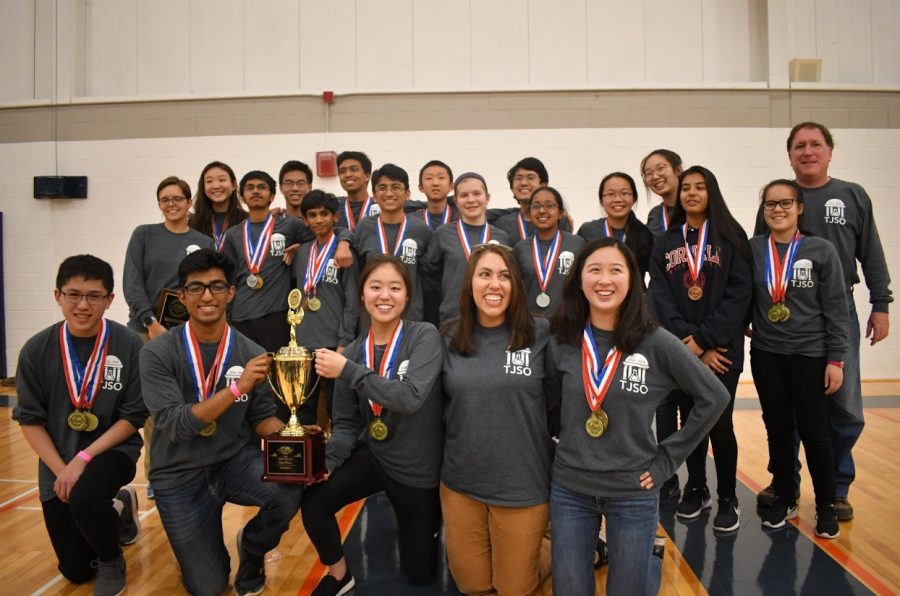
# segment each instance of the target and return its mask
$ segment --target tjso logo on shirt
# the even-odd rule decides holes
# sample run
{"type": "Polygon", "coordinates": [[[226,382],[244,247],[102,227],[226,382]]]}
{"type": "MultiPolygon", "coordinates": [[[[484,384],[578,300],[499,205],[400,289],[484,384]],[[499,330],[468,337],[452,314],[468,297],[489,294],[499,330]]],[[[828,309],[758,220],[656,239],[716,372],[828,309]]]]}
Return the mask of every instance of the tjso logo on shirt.
{"type": "Polygon", "coordinates": [[[105,362],[103,376],[102,390],[108,390],[117,392],[123,390],[123,385],[121,381],[121,375],[123,368],[123,363],[119,358],[111,354],[108,354],[105,362]]]}
{"type": "MultiPolygon", "coordinates": [[[[230,386],[231,382],[236,382],[244,372],[244,368],[240,366],[232,366],[227,370],[225,374],[226,386],[230,386]]],[[[239,397],[235,398],[235,402],[247,402],[249,398],[247,394],[245,393],[239,397]]]]}
{"type": "Polygon", "coordinates": [[[794,263],[791,282],[791,287],[800,288],[813,288],[815,284],[812,278],[812,262],[807,259],[800,259],[794,263]]]}
{"type": "Polygon", "coordinates": [[[638,353],[633,353],[626,357],[623,361],[622,375],[620,381],[620,386],[623,390],[643,395],[648,393],[648,388],[646,385],[646,374],[649,367],[649,362],[644,356],[638,353]]]}
{"type": "Polygon", "coordinates": [[[832,198],[825,203],[825,214],[824,219],[825,223],[832,224],[845,225],[845,204],[839,198],[832,198]]]}
{"type": "Polygon", "coordinates": [[[504,366],[504,373],[512,375],[531,376],[530,359],[530,348],[525,349],[513,352],[506,351],[506,363],[504,366]]]}

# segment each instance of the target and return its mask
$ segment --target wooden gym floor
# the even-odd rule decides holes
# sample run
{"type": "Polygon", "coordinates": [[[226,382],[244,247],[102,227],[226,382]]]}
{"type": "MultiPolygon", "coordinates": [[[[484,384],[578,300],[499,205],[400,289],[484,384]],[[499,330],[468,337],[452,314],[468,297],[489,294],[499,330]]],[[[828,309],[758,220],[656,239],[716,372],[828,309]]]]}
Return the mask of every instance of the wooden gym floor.
{"type": "MultiPolygon", "coordinates": [[[[804,467],[799,519],[781,531],[763,531],[755,511],[755,493],[768,482],[765,433],[751,383],[740,386],[734,420],[739,445],[738,496],[741,503],[741,528],[730,536],[715,536],[707,513],[690,525],[675,520],[674,507],[661,510],[661,531],[667,538],[661,594],[890,594],[900,592],[900,512],[896,505],[900,463],[895,445],[900,432],[900,382],[865,382],[866,428],[855,450],[858,475],[850,496],[855,509],[855,520],[841,525],[841,538],[831,541],[816,538],[811,483],[804,467]]],[[[11,417],[14,395],[0,395],[0,531],[5,547],[0,555],[0,594],[91,594],[92,584],[72,585],[57,573],[55,557],[44,528],[37,491],[37,461],[11,417]]],[[[445,565],[432,587],[414,589],[400,577],[393,538],[393,517],[384,495],[349,506],[340,515],[348,559],[358,583],[354,594],[433,594],[456,593],[445,565]]],[[[152,501],[145,500],[146,483],[140,461],[134,484],[138,491],[143,528],[138,542],[125,548],[128,565],[128,595],[183,593],[178,568],[152,501]]],[[[267,556],[267,594],[309,594],[324,572],[297,516],[278,547],[267,556]]],[[[233,538],[241,525],[254,514],[251,509],[227,505],[223,522],[234,569],[237,560],[233,538]]],[[[549,579],[541,586],[541,595],[552,595],[549,579]]],[[[602,594],[605,570],[599,571],[598,594],[602,594]]],[[[714,494],[714,467],[709,463],[709,482],[714,494]]]]}

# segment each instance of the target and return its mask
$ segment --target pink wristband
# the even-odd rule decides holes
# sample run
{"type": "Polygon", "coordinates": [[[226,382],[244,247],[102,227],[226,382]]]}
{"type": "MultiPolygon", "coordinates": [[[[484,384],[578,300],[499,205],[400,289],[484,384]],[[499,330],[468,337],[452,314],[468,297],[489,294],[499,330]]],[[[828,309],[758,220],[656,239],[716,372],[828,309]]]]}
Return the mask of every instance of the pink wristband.
{"type": "Polygon", "coordinates": [[[230,390],[235,398],[236,399],[238,399],[242,397],[242,393],[241,392],[237,386],[235,381],[232,381],[232,382],[229,387],[230,390]]]}
{"type": "Polygon", "coordinates": [[[91,462],[93,458],[90,454],[83,450],[80,450],[76,455],[76,457],[78,457],[87,463],[91,462]]]}

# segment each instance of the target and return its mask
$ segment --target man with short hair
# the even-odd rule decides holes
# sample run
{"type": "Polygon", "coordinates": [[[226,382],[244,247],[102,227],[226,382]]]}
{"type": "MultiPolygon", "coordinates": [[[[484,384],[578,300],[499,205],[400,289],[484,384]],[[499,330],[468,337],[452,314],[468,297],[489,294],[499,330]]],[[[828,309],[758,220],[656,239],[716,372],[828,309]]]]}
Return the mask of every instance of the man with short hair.
{"type": "Polygon", "coordinates": [[[340,205],[340,218],[336,227],[348,228],[351,232],[355,231],[357,225],[365,218],[379,213],[379,207],[368,193],[368,185],[372,170],[372,162],[366,154],[360,151],[343,151],[337,157],[337,162],[339,181],[347,196],[338,198],[340,205]]]}
{"type": "Polygon", "coordinates": [[[265,380],[270,360],[264,349],[226,323],[226,308],[236,293],[232,282],[234,267],[227,256],[205,248],[187,256],[179,267],[180,298],[190,317],[187,323],[175,327],[146,345],[140,356],[141,379],[146,403],[156,421],[156,437],[152,446],[152,466],[150,474],[160,518],[181,569],[183,585],[190,594],[221,594],[228,584],[231,562],[222,537],[222,507],[228,502],[260,509],[236,535],[239,564],[234,587],[239,596],[261,594],[265,585],[264,555],[276,546],[299,508],[303,486],[263,482],[263,456],[258,446],[250,445],[251,432],[260,437],[279,431],[285,424],[276,417],[275,398],[265,380]]]}
{"type": "MultiPolygon", "coordinates": [[[[517,162],[507,173],[507,179],[514,198],[519,203],[519,208],[496,218],[492,223],[506,233],[512,244],[531,237],[534,233],[534,226],[531,221],[528,206],[533,192],[539,188],[547,186],[549,182],[549,176],[546,168],[540,160],[534,157],[526,157],[517,162]]],[[[571,232],[571,224],[566,213],[561,215],[558,226],[560,230],[571,232]]],[[[488,210],[488,221],[500,214],[500,210],[488,210]]]]}
{"type": "Polygon", "coordinates": [[[59,267],[54,295],[64,318],[29,339],[20,352],[16,376],[17,405],[12,413],[30,447],[39,458],[38,485],[44,520],[62,575],[74,583],[85,583],[97,574],[93,593],[98,596],[118,595],[125,588],[126,564],[120,545],[135,542],[140,529],[135,491],[131,488],[120,489],[134,479],[135,467],[143,443],[137,431],[147,418],[139,375],[139,354],[143,343],[136,333],[103,317],[113,301],[113,272],[109,264],[91,255],[79,255],[66,258],[59,267]]]}
{"type": "MultiPolygon", "coordinates": [[[[804,122],[792,127],[787,140],[788,158],[799,186],[804,189],[805,209],[803,215],[803,227],[811,233],[829,240],[836,247],[843,269],[850,313],[850,348],[843,366],[844,381],[840,389],[829,397],[831,427],[835,466],[835,509],[839,522],[853,519],[853,509],[848,499],[849,488],[855,477],[855,467],[851,452],[864,427],[860,371],[860,331],[852,287],[860,282],[857,272],[857,260],[862,267],[872,306],[866,328],[866,335],[872,346],[886,338],[889,332],[889,305],[893,300],[888,269],[878,233],[870,197],[860,185],[830,177],[829,171],[835,142],[828,128],[818,122],[804,122]]],[[[759,503],[766,504],[775,497],[769,487],[759,494],[759,503]]],[[[760,206],[755,233],[761,234],[767,231],[760,206]]],[[[799,491],[799,476],[796,480],[799,491]]]]}
{"type": "Polygon", "coordinates": [[[285,215],[302,219],[301,207],[304,196],[311,190],[313,178],[312,169],[306,164],[295,159],[284,163],[279,172],[279,184],[285,200],[285,215]]]}
{"type": "MultiPolygon", "coordinates": [[[[426,202],[424,208],[420,208],[412,213],[418,217],[422,218],[433,232],[441,225],[456,221],[458,214],[454,201],[450,195],[453,185],[453,175],[450,166],[439,160],[431,160],[420,169],[418,190],[426,196],[426,202]]],[[[417,201],[407,203],[418,205],[422,202],[417,201]]]]}

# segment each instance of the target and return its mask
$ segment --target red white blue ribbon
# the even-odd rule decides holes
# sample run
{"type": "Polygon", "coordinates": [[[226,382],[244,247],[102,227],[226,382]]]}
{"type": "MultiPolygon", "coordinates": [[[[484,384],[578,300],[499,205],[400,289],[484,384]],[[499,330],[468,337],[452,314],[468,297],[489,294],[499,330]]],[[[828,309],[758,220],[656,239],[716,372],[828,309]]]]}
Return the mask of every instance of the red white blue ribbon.
{"type": "Polygon", "coordinates": [[[393,251],[389,251],[387,236],[386,232],[384,228],[381,216],[377,217],[377,224],[376,228],[381,254],[394,256],[398,256],[401,250],[408,222],[408,216],[404,215],[403,221],[400,227],[394,244],[393,251]]]}
{"type": "Polygon", "coordinates": [[[792,276],[793,265],[799,250],[802,239],[801,233],[797,229],[788,247],[783,262],[779,259],[774,238],[770,234],[765,264],[765,275],[767,285],[773,304],[785,302],[788,279],[792,276]]]}
{"type": "Polygon", "coordinates": [[[608,352],[601,368],[598,351],[590,324],[586,323],[583,334],[582,349],[582,367],[584,391],[590,409],[593,413],[599,410],[604,400],[622,356],[622,352],[613,346],[608,352]]]}
{"type": "MultiPolygon", "coordinates": [[[[349,229],[353,232],[358,223],[356,219],[354,219],[350,203],[349,197],[347,197],[344,203],[344,210],[349,229]]],[[[359,219],[360,221],[369,215],[369,211],[373,203],[373,199],[370,195],[364,202],[360,210],[360,214],[359,219]]]]}
{"type": "Polygon", "coordinates": [[[525,221],[520,210],[517,214],[517,227],[520,240],[526,239],[528,235],[525,221]]]}
{"type": "MultiPolygon", "coordinates": [[[[395,361],[398,353],[398,349],[403,337],[403,321],[400,320],[397,327],[394,331],[392,336],[386,347],[378,372],[379,376],[386,379],[391,379],[393,375],[395,361]]],[[[363,354],[363,365],[371,370],[375,370],[374,363],[375,359],[374,352],[374,334],[371,328],[369,333],[363,343],[362,350],[363,354]]],[[[383,408],[381,405],[369,400],[370,405],[373,413],[376,417],[380,416],[383,408]]]]}
{"type": "MultiPolygon", "coordinates": [[[[472,250],[472,248],[465,231],[462,219],[458,219],[457,222],[457,230],[461,245],[467,261],[469,260],[472,250]]],[[[490,238],[490,227],[486,222],[483,226],[481,241],[477,244],[487,244],[490,238]]]]}
{"type": "Polygon", "coordinates": [[[63,362],[64,374],[71,402],[76,409],[89,409],[93,406],[94,400],[100,389],[102,376],[107,355],[110,332],[110,326],[105,319],[101,319],[100,327],[97,334],[94,345],[87,363],[83,366],[78,358],[67,322],[64,322],[60,329],[59,339],[63,362]]]}
{"type": "MultiPolygon", "coordinates": [[[[451,209],[448,203],[440,217],[440,225],[446,224],[450,222],[451,214],[451,209]]],[[[432,223],[432,217],[426,207],[424,214],[424,218],[427,225],[433,230],[435,227],[432,223]]]]}
{"type": "Polygon", "coordinates": [[[662,215],[662,219],[661,221],[662,225],[662,229],[664,232],[668,230],[670,226],[670,217],[668,212],[668,208],[664,202],[661,206],[662,215]]]}
{"type": "Polygon", "coordinates": [[[683,224],[682,229],[685,242],[687,264],[692,281],[696,284],[705,261],[709,222],[707,219],[698,230],[697,242],[692,252],[687,239],[688,231],[688,223],[683,224]]]}
{"type": "Polygon", "coordinates": [[[203,402],[215,393],[215,388],[224,374],[233,346],[233,337],[231,325],[227,325],[220,341],[216,354],[209,372],[205,372],[202,356],[198,342],[188,321],[184,325],[182,332],[182,338],[190,369],[198,402],[203,402]]]}
{"type": "Polygon", "coordinates": [[[251,273],[256,274],[260,271],[268,253],[268,248],[272,234],[273,234],[275,221],[272,214],[268,214],[259,237],[256,242],[252,242],[251,227],[251,223],[249,219],[246,220],[243,232],[243,244],[245,260],[251,273]]]}
{"type": "MultiPolygon", "coordinates": [[[[615,238],[614,230],[608,221],[608,218],[603,220],[603,232],[606,237],[615,238]]],[[[621,241],[625,243],[626,235],[623,229],[621,241]]]]}
{"type": "Polygon", "coordinates": [[[215,217],[213,217],[211,222],[212,230],[212,234],[214,241],[216,252],[222,252],[224,248],[225,238],[225,233],[228,227],[228,215],[226,214],[223,220],[221,228],[218,231],[216,228],[215,217]]]}
{"type": "Polygon", "coordinates": [[[540,254],[540,245],[537,233],[533,237],[533,260],[539,286],[542,292],[546,292],[553,274],[554,270],[553,266],[556,262],[561,248],[561,233],[557,230],[545,256],[541,259],[540,254]]]}
{"type": "Polygon", "coordinates": [[[328,260],[332,258],[337,245],[337,236],[332,232],[328,240],[319,248],[317,242],[313,242],[310,246],[307,267],[304,276],[304,291],[308,296],[314,293],[323,276],[328,260]]]}

